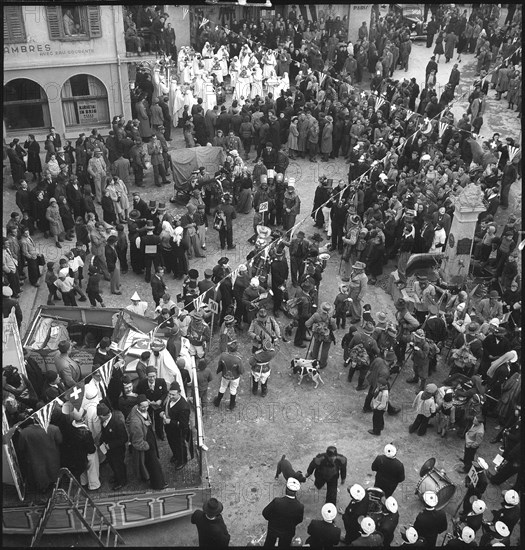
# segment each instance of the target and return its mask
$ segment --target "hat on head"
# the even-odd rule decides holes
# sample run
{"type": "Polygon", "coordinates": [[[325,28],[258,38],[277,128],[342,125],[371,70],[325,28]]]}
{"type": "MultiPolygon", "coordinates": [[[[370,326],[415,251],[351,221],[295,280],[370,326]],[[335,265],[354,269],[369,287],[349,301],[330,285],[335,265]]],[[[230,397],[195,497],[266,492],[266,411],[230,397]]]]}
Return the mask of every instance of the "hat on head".
{"type": "Polygon", "coordinates": [[[136,291],[132,296],[131,299],[133,301],[140,301],[140,297],[136,291]]]}
{"type": "Polygon", "coordinates": [[[428,393],[432,394],[432,395],[436,393],[438,389],[436,385],[437,384],[429,383],[431,384],[427,384],[425,388],[425,392],[428,393]]]}
{"type": "Polygon", "coordinates": [[[204,316],[203,317],[203,313],[201,309],[196,310],[192,311],[190,315],[195,319],[200,320],[202,320],[204,316]]]}
{"type": "Polygon", "coordinates": [[[198,270],[194,269],[190,269],[188,272],[188,275],[190,279],[196,279],[199,277],[199,273],[198,270]]]}
{"type": "Polygon", "coordinates": [[[166,346],[163,340],[157,338],[156,337],[150,345],[150,349],[155,352],[159,352],[165,349],[166,346]]]}
{"type": "Polygon", "coordinates": [[[156,369],[153,365],[149,365],[146,369],[146,374],[155,373],[156,375],[157,371],[156,369]]]}
{"type": "Polygon", "coordinates": [[[419,537],[418,533],[414,527],[410,526],[401,530],[401,536],[404,541],[409,543],[412,544],[416,543],[419,537]]]}
{"type": "Polygon", "coordinates": [[[519,495],[515,490],[512,489],[508,490],[504,493],[504,500],[506,504],[514,506],[518,504],[519,504],[520,500],[519,495]]]}
{"type": "Polygon", "coordinates": [[[267,310],[264,308],[260,308],[257,314],[258,317],[265,318],[268,316],[267,310]]]}
{"type": "Polygon", "coordinates": [[[389,324],[386,329],[388,334],[392,336],[397,336],[397,331],[396,327],[392,324],[389,324]]]}
{"type": "Polygon", "coordinates": [[[387,321],[387,317],[385,313],[383,312],[378,312],[376,315],[376,317],[379,325],[380,324],[385,324],[387,321]]]}
{"type": "Polygon", "coordinates": [[[207,277],[211,277],[213,275],[213,271],[209,268],[204,270],[204,276],[207,277]]]}
{"type": "Polygon", "coordinates": [[[10,297],[14,294],[13,293],[12,289],[8,286],[3,286],[3,288],[2,292],[4,297],[10,297]]]}
{"type": "Polygon", "coordinates": [[[494,318],[489,321],[489,325],[496,326],[494,327],[498,327],[500,326],[500,322],[498,318],[494,318]]]}
{"type": "Polygon", "coordinates": [[[387,444],[384,448],[384,454],[389,458],[393,458],[396,456],[397,452],[397,451],[396,447],[392,444],[387,444]]]}
{"type": "Polygon", "coordinates": [[[263,225],[258,225],[257,228],[257,233],[259,237],[265,239],[271,236],[271,230],[270,228],[263,225]]]}
{"type": "Polygon", "coordinates": [[[425,491],[423,494],[423,500],[427,507],[431,508],[435,508],[435,507],[438,503],[438,498],[435,492],[433,491],[425,491]]]}
{"type": "Polygon", "coordinates": [[[53,203],[57,203],[57,200],[53,197],[52,196],[49,200],[49,204],[53,203]]]}
{"type": "Polygon", "coordinates": [[[239,272],[246,272],[247,270],[247,266],[244,264],[240,264],[238,267],[239,272]]]}
{"type": "Polygon", "coordinates": [[[155,208],[156,208],[156,202],[155,200],[151,200],[150,202],[149,200],[149,204],[148,206],[150,209],[155,208]]]}
{"type": "Polygon", "coordinates": [[[85,385],[84,395],[85,399],[91,400],[96,398],[98,394],[98,390],[96,386],[93,384],[89,384],[89,383],[85,385]]]}
{"type": "Polygon", "coordinates": [[[500,537],[505,538],[509,537],[510,535],[510,531],[508,527],[505,523],[501,521],[497,521],[494,526],[494,528],[496,532],[500,537]]]}
{"type": "Polygon", "coordinates": [[[361,520],[360,525],[362,531],[365,535],[369,535],[373,533],[375,531],[376,527],[375,521],[370,517],[366,516],[368,517],[365,517],[361,520]]]}
{"type": "Polygon", "coordinates": [[[137,403],[139,404],[144,402],[148,402],[148,398],[143,394],[139,394],[137,397],[137,403]]]}
{"type": "Polygon", "coordinates": [[[331,305],[327,302],[323,302],[320,307],[321,311],[325,313],[329,313],[331,310],[331,305]]]}
{"type": "Polygon", "coordinates": [[[374,327],[373,323],[369,322],[365,322],[363,328],[363,332],[364,330],[365,334],[372,334],[374,330],[374,327]]]}
{"type": "Polygon", "coordinates": [[[221,514],[223,510],[223,506],[221,502],[213,497],[204,503],[203,508],[204,513],[209,517],[215,517],[221,514]]]}
{"type": "Polygon", "coordinates": [[[289,477],[286,484],[286,487],[288,490],[296,492],[300,490],[300,482],[296,479],[292,477],[289,477]]]}
{"type": "Polygon", "coordinates": [[[398,505],[397,501],[394,497],[390,496],[385,501],[385,506],[388,511],[394,514],[398,511],[398,505]]]}
{"type": "Polygon", "coordinates": [[[489,297],[492,298],[499,298],[499,294],[496,290],[492,290],[491,292],[490,290],[489,297]]]}
{"type": "Polygon", "coordinates": [[[480,327],[480,326],[477,322],[473,321],[468,325],[467,330],[468,332],[472,333],[476,333],[479,331],[480,327]]]}
{"type": "Polygon", "coordinates": [[[425,338],[425,334],[423,329],[417,329],[413,334],[413,336],[420,339],[424,339],[425,338]]]}
{"type": "Polygon", "coordinates": [[[181,391],[181,387],[179,383],[177,381],[172,381],[169,387],[169,390],[178,391],[180,392],[181,391]]]}
{"type": "Polygon", "coordinates": [[[478,499],[472,502],[472,510],[476,515],[483,514],[486,509],[486,505],[484,501],[480,499],[478,499]]]}
{"type": "Polygon", "coordinates": [[[353,500],[360,501],[364,498],[366,493],[365,492],[364,488],[362,486],[358,484],[353,484],[348,490],[348,491],[350,495],[353,500]]]}
{"type": "Polygon", "coordinates": [[[225,324],[230,325],[234,324],[235,323],[235,319],[233,315],[226,315],[224,318],[224,320],[225,324]]]}
{"type": "Polygon", "coordinates": [[[139,210],[135,209],[132,209],[129,214],[129,218],[134,220],[140,218],[140,214],[139,210]]]}
{"type": "Polygon", "coordinates": [[[250,281],[250,285],[254,287],[259,287],[260,283],[259,278],[257,277],[252,277],[250,281]]]}
{"type": "Polygon", "coordinates": [[[324,520],[328,522],[332,522],[335,518],[337,515],[337,511],[336,506],[332,503],[328,503],[324,504],[321,510],[321,514],[324,520]]]}
{"type": "Polygon", "coordinates": [[[100,416],[105,416],[109,415],[111,411],[105,403],[99,403],[97,406],[97,415],[100,416]]]}
{"type": "Polygon", "coordinates": [[[227,265],[229,262],[229,258],[225,257],[223,257],[218,260],[218,265],[227,265]]]}
{"type": "Polygon", "coordinates": [[[352,269],[356,269],[365,270],[366,266],[363,262],[359,261],[357,261],[352,265],[352,269]]]}

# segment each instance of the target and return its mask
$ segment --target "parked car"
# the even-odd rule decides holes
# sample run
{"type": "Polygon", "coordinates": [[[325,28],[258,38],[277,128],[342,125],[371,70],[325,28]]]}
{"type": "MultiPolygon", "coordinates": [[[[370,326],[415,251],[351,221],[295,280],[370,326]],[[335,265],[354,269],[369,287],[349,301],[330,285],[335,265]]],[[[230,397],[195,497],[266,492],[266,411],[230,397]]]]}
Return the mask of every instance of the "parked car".
{"type": "Polygon", "coordinates": [[[411,40],[426,39],[426,24],[424,21],[424,13],[422,5],[418,4],[394,4],[392,8],[395,14],[401,17],[403,25],[407,26],[411,31],[411,40]]]}

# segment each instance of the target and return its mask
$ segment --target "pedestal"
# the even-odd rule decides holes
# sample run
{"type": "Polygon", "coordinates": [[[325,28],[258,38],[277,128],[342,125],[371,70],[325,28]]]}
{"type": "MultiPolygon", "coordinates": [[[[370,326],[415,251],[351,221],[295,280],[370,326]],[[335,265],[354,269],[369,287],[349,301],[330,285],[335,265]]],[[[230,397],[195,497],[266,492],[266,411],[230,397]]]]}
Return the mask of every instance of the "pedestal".
{"type": "Polygon", "coordinates": [[[445,251],[445,255],[441,265],[440,274],[444,282],[451,285],[458,284],[462,284],[468,275],[474,239],[473,239],[479,213],[484,212],[486,208],[482,205],[473,207],[460,205],[456,207],[449,234],[445,251]]]}

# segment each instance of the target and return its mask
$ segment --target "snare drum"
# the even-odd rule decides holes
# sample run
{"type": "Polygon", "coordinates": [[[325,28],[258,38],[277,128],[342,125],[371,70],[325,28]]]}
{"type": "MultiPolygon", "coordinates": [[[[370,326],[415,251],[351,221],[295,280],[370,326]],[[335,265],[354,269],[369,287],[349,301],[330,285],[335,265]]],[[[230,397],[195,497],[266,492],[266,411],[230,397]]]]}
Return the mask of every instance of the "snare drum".
{"type": "Polygon", "coordinates": [[[435,492],[438,498],[438,504],[436,507],[437,511],[443,509],[453,497],[456,491],[456,486],[448,477],[444,471],[440,471],[435,468],[434,467],[436,461],[435,458],[431,458],[424,464],[420,471],[421,478],[416,488],[416,492],[422,501],[423,494],[427,491],[431,491],[435,492]]]}

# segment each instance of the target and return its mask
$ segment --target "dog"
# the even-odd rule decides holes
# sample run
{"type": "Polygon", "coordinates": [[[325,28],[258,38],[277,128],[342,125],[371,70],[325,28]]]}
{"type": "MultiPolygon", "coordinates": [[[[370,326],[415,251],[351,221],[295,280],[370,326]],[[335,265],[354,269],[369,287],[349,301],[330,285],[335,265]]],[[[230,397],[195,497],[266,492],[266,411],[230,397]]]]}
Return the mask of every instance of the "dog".
{"type": "Polygon", "coordinates": [[[362,321],[361,325],[364,327],[366,323],[369,323],[375,326],[375,321],[373,318],[371,310],[372,309],[370,304],[365,304],[363,307],[362,317],[362,321]]]}
{"type": "Polygon", "coordinates": [[[312,359],[304,359],[295,357],[291,362],[290,368],[291,368],[293,373],[299,375],[299,379],[298,386],[302,383],[304,376],[308,375],[315,384],[314,389],[316,389],[320,383],[324,384],[319,372],[319,361],[312,359]]]}
{"type": "Polygon", "coordinates": [[[286,458],[283,453],[282,457],[278,463],[275,478],[277,480],[281,472],[286,481],[291,477],[296,479],[302,483],[306,482],[306,478],[301,471],[294,471],[294,470],[290,462],[286,458]]]}

